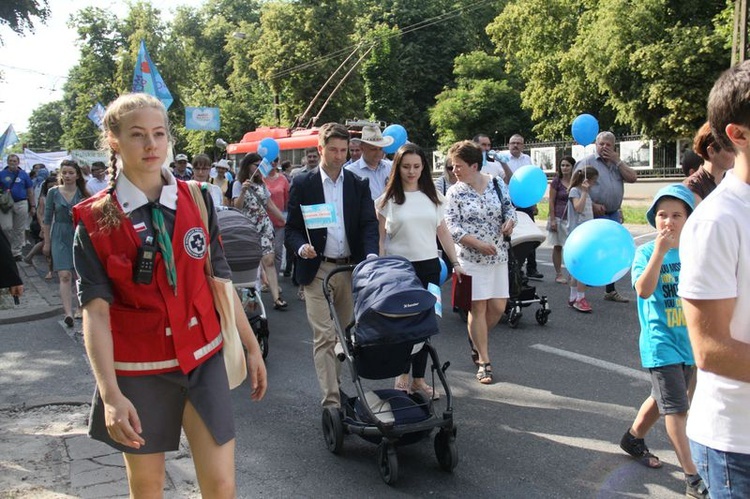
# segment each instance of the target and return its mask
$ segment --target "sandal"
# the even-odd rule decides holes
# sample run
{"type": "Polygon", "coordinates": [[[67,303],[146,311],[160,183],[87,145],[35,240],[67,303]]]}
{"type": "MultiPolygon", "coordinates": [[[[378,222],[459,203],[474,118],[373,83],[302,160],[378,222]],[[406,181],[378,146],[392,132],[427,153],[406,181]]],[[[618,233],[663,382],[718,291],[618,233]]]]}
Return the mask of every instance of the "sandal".
{"type": "Polygon", "coordinates": [[[662,464],[657,456],[653,455],[649,450],[642,438],[637,438],[630,433],[630,430],[626,431],[621,440],[620,445],[621,449],[634,458],[640,463],[646,467],[654,469],[661,468],[662,464]]]}
{"type": "Polygon", "coordinates": [[[491,384],[493,380],[493,375],[490,363],[479,363],[479,368],[476,376],[479,382],[483,384],[491,384]]]}
{"type": "Polygon", "coordinates": [[[403,391],[409,393],[410,391],[409,376],[399,376],[395,378],[394,387],[395,390],[403,391]]]}
{"type": "Polygon", "coordinates": [[[471,358],[475,366],[479,366],[479,355],[477,350],[472,348],[471,354],[471,358]]]}
{"type": "Polygon", "coordinates": [[[282,299],[283,298],[279,298],[274,301],[274,309],[278,310],[282,310],[286,308],[289,304],[282,299]]]}
{"type": "Polygon", "coordinates": [[[427,396],[428,399],[435,400],[439,400],[440,396],[438,392],[432,387],[423,381],[420,383],[412,383],[410,387],[410,393],[420,392],[427,396]]]}

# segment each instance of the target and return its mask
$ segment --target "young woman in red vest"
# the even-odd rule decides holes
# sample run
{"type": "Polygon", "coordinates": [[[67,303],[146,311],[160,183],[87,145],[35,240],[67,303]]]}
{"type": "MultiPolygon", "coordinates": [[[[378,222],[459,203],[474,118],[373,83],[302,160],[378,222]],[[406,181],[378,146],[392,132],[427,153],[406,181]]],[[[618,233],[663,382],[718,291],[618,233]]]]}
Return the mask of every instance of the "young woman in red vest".
{"type": "MultiPolygon", "coordinates": [[[[202,495],[206,497],[235,497],[234,434],[230,394],[223,359],[220,327],[203,267],[209,250],[215,274],[220,277],[231,277],[221,245],[211,196],[203,196],[209,210],[209,228],[204,227],[199,211],[190,194],[187,183],[175,180],[168,168],[167,154],[170,134],[166,111],[159,100],[146,94],[125,94],[110,104],[104,118],[104,141],[111,151],[111,186],[73,208],[77,226],[73,252],[79,279],[79,293],[83,309],[84,340],[97,383],[88,434],[124,452],[131,497],[162,496],[165,478],[165,451],[178,450],[181,428],[188,438],[202,495]]],[[[237,325],[248,355],[252,399],[260,400],[266,391],[266,373],[259,347],[243,313],[237,315],[237,325]]],[[[241,310],[238,298],[234,306],[241,310]]]]}

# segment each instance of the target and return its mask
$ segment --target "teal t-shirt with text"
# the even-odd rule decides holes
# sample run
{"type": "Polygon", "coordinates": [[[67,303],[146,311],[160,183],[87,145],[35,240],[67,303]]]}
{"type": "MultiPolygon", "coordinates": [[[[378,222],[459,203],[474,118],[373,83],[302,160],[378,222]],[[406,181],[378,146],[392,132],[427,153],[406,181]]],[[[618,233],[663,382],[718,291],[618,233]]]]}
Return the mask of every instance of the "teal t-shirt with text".
{"type": "MultiPolygon", "coordinates": [[[[646,299],[637,297],[637,306],[640,326],[641,328],[639,341],[641,360],[644,369],[682,363],[693,365],[694,359],[683,312],[681,299],[677,294],[680,270],[679,249],[675,248],[668,251],[662,263],[657,286],[652,295],[646,299]]],[[[639,247],[636,252],[631,272],[633,286],[644,271],[654,251],[655,244],[653,241],[639,247]]]]}

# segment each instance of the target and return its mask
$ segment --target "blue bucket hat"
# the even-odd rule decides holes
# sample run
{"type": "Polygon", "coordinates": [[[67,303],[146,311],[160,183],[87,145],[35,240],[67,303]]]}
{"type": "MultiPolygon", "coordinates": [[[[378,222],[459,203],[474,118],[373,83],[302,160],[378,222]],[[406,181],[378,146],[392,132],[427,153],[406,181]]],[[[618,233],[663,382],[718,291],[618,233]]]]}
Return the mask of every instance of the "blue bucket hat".
{"type": "Polygon", "coordinates": [[[656,207],[661,198],[668,196],[678,199],[687,204],[689,216],[695,208],[695,199],[693,193],[687,187],[682,184],[671,184],[660,189],[655,196],[653,201],[649,209],[646,214],[647,220],[652,227],[656,227],[655,221],[656,207]]]}

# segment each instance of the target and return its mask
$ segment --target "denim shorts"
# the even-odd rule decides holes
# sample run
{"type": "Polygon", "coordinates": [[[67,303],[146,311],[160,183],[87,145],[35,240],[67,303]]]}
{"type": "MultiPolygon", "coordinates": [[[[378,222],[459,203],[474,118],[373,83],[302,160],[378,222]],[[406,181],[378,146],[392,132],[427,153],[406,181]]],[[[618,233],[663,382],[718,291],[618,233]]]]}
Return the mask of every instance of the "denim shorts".
{"type": "Polygon", "coordinates": [[[745,454],[719,451],[690,440],[691,455],[698,471],[706,486],[712,499],[733,499],[750,497],[750,454],[745,454]]]}
{"type": "Polygon", "coordinates": [[[687,390],[694,371],[693,367],[685,364],[673,364],[649,369],[652,383],[652,390],[651,395],[656,401],[660,414],[664,415],[669,414],[674,414],[687,413],[689,409],[689,402],[687,390]]]}

